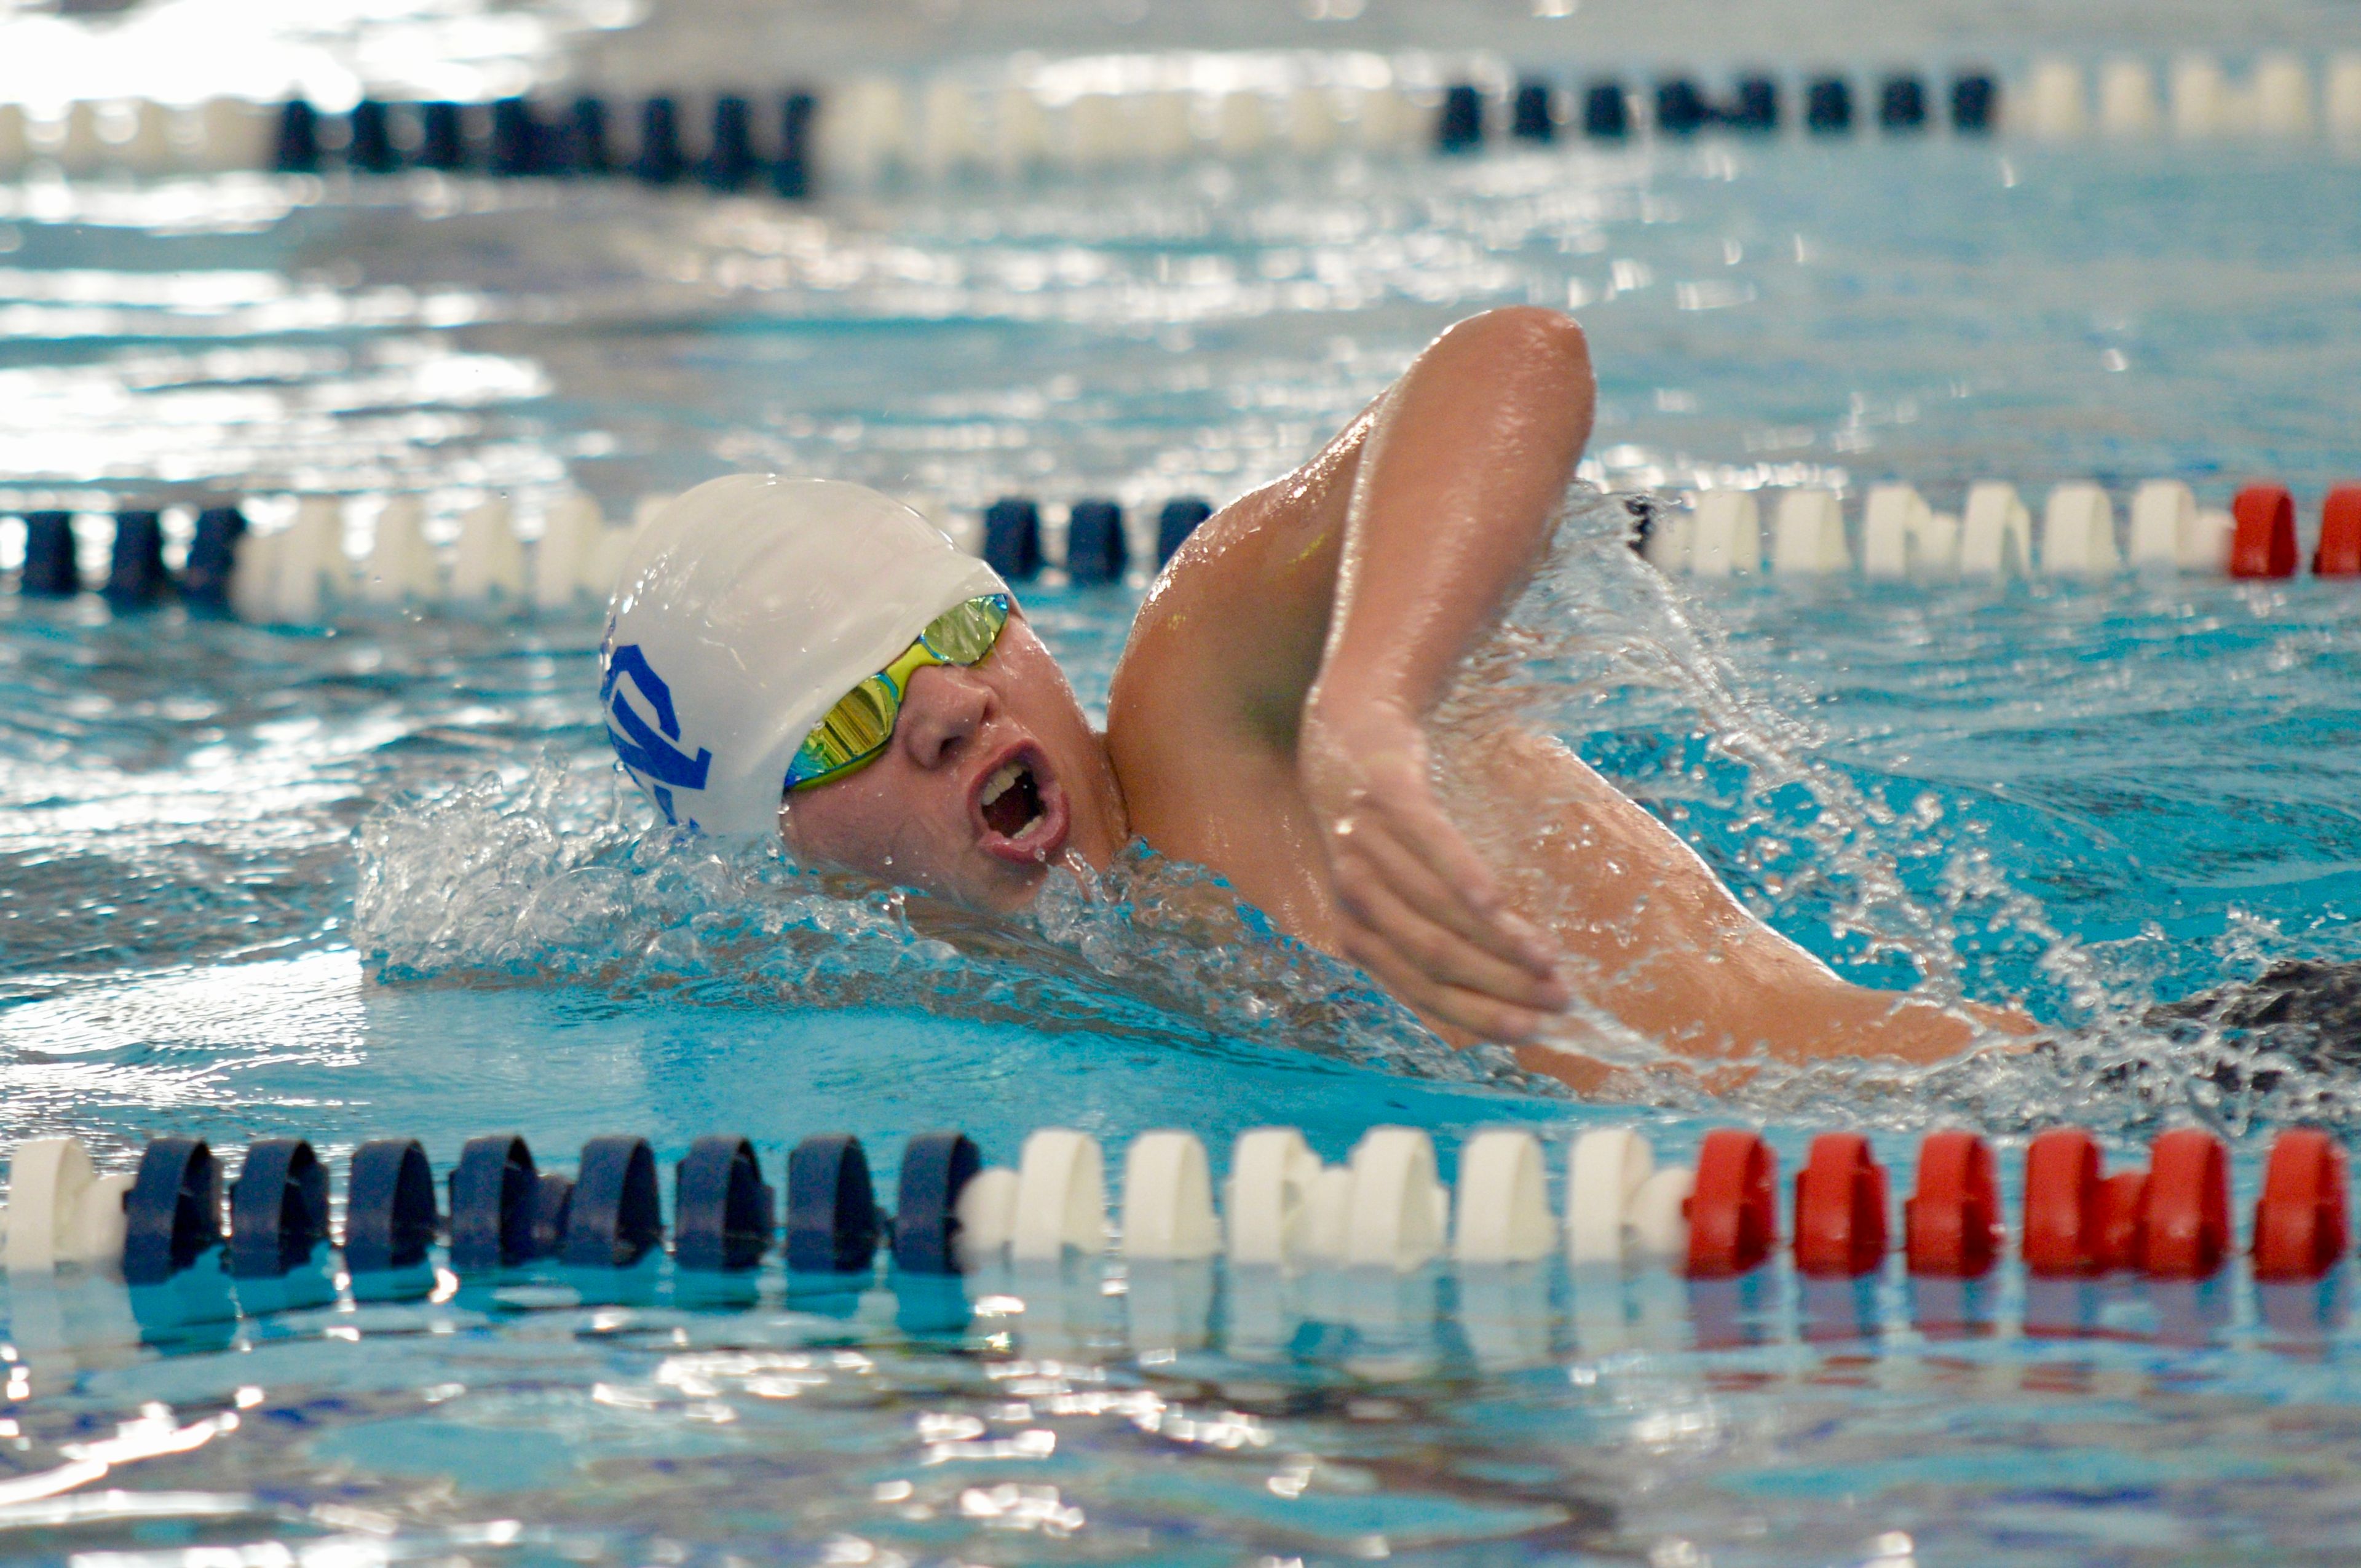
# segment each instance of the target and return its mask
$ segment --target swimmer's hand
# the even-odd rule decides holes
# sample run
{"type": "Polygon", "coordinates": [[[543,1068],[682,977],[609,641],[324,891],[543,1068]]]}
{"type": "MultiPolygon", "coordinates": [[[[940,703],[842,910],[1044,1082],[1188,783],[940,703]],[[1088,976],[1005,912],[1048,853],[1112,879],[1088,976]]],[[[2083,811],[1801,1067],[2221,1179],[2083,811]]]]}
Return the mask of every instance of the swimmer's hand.
{"type": "Polygon", "coordinates": [[[1319,826],[1338,912],[1340,951],[1425,1017],[1482,1038],[1510,1043],[1531,1042],[1573,998],[1554,970],[1559,954],[1543,934],[1509,908],[1498,879],[1444,812],[1433,782],[1429,749],[1422,726],[1398,705],[1384,701],[1332,702],[1316,694],[1307,706],[1297,753],[1301,783],[1319,826]]]}

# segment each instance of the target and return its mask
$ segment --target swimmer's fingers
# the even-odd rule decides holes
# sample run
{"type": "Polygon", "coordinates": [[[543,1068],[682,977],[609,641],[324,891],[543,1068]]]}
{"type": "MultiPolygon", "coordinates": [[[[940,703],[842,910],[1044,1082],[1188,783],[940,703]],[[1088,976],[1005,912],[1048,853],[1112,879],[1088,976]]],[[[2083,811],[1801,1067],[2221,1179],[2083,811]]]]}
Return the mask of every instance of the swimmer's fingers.
{"type": "Polygon", "coordinates": [[[1431,984],[1477,993],[1521,1008],[1557,1012],[1568,1005],[1572,997],[1563,982],[1548,972],[1538,976],[1516,962],[1504,960],[1404,901],[1394,889],[1353,869],[1339,875],[1340,906],[1348,917],[1345,931],[1347,948],[1357,960],[1361,952],[1384,949],[1397,963],[1417,972],[1431,984]]]}
{"type": "Polygon", "coordinates": [[[1387,880],[1422,908],[1502,958],[1542,976],[1552,972],[1559,954],[1542,933],[1508,908],[1496,877],[1421,781],[1410,787],[1372,793],[1367,801],[1368,814],[1356,826],[1371,860],[1387,880]]]}
{"type": "Polygon", "coordinates": [[[1480,1039],[1522,1045],[1538,1039],[1548,1020],[1547,1013],[1520,1006],[1470,990],[1434,981],[1401,959],[1389,945],[1358,929],[1347,927],[1343,943],[1347,956],[1381,983],[1387,991],[1431,1023],[1455,1027],[1480,1039]]]}
{"type": "Polygon", "coordinates": [[[1383,823],[1371,821],[1344,839],[1345,848],[1332,859],[1339,899],[1347,913],[1381,927],[1394,923],[1378,918],[1373,899],[1382,892],[1405,918],[1434,926],[1503,965],[1511,966],[1528,980],[1547,981],[1553,977],[1557,955],[1542,935],[1510,910],[1496,907],[1488,916],[1475,909],[1383,823]]]}

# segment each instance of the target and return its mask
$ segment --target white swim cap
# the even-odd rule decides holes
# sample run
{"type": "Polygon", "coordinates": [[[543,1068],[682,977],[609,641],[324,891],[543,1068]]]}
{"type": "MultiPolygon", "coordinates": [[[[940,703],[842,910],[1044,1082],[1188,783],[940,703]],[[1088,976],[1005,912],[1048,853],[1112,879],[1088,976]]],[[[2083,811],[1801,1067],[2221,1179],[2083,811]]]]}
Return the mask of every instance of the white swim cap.
{"type": "Polygon", "coordinates": [[[788,767],[803,739],[838,700],[901,654],[934,618],[972,597],[1008,591],[1000,576],[906,507],[864,486],[742,474],[712,480],[684,493],[650,521],[632,546],[611,603],[601,651],[601,694],[609,738],[625,767],[671,820],[718,834],[774,833],[788,767]]]}

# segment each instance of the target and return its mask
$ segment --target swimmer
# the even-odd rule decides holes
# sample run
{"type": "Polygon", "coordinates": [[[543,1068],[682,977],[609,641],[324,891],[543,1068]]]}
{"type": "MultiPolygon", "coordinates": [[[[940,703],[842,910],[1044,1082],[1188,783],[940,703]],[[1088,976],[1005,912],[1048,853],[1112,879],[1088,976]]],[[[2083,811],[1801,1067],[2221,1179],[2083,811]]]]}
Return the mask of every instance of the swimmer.
{"type": "Polygon", "coordinates": [[[1154,581],[1113,675],[1104,733],[1094,732],[1059,667],[996,575],[898,504],[857,486],[744,476],[711,481],[674,502],[636,543],[610,613],[601,690],[618,753],[670,818],[714,833],[778,833],[798,861],[855,872],[992,911],[1021,909],[1071,857],[1102,870],[1132,840],[1211,869],[1290,935],[1359,967],[1448,1039],[1510,1044],[1526,1068],[1592,1089],[1608,1069],[1581,1051],[1581,1016],[1603,1017],[1690,1058],[1947,1058],[2025,1020],[1852,985],[1748,912],[1688,846],[1552,737],[1516,729],[1484,734],[1454,770],[1481,803],[1442,798],[1433,718],[1466,656],[1486,637],[1542,561],[1591,428],[1596,388],[1583,332],[1559,313],[1511,307],[1459,322],[1427,346],[1397,382],[1294,473],[1234,501],[1200,526],[1154,581]],[[1545,822],[1517,886],[1552,888],[1549,900],[1522,895],[1479,856],[1453,815],[1479,806],[1501,819],[1545,822]]]}

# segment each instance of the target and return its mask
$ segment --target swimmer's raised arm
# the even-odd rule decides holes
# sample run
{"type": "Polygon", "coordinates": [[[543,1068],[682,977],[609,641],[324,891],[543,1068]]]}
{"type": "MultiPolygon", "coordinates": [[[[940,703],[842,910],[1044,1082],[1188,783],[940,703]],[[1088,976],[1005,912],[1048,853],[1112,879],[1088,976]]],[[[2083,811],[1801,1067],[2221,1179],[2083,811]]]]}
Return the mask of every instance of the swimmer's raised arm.
{"type": "Polygon", "coordinates": [[[1423,724],[1465,653],[1491,628],[1537,562],[1591,426],[1595,385],[1581,329],[1555,313],[1518,307],[1459,323],[1427,347],[1396,385],[1304,468],[1224,510],[1174,559],[1144,609],[1111,691],[1109,742],[1138,830],[1166,850],[1226,868],[1238,889],[1291,929],[1354,959],[1431,1018],[1491,1038],[1523,1038],[1567,1002],[1548,941],[1505,906],[1497,881],[1442,812],[1431,782],[1423,724]]]}

